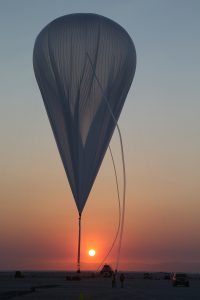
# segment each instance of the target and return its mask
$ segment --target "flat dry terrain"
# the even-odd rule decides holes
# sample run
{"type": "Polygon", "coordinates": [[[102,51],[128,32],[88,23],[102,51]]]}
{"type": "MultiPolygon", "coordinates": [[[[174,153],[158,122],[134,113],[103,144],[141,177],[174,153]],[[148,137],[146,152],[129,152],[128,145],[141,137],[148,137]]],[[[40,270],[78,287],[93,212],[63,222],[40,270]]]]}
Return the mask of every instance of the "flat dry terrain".
{"type": "Polygon", "coordinates": [[[119,299],[124,300],[128,299],[133,300],[192,300],[200,300],[200,280],[190,280],[190,287],[172,287],[171,281],[165,280],[155,280],[135,279],[127,278],[125,279],[124,288],[120,288],[120,283],[118,280],[116,288],[112,288],[111,282],[111,278],[85,278],[80,281],[66,281],[65,278],[49,277],[42,278],[38,277],[16,279],[12,277],[6,277],[0,276],[0,299],[27,300],[93,300],[115,300],[119,299]]]}

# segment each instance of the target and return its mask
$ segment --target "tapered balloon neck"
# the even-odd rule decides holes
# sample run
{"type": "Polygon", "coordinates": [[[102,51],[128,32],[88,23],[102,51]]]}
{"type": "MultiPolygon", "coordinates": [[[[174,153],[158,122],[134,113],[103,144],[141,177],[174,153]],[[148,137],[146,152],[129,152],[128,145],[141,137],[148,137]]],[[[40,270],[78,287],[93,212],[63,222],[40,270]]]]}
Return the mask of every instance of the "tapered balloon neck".
{"type": "Polygon", "coordinates": [[[77,265],[77,273],[78,273],[82,272],[80,270],[80,257],[81,241],[81,213],[79,213],[78,226],[78,250],[77,265]]]}

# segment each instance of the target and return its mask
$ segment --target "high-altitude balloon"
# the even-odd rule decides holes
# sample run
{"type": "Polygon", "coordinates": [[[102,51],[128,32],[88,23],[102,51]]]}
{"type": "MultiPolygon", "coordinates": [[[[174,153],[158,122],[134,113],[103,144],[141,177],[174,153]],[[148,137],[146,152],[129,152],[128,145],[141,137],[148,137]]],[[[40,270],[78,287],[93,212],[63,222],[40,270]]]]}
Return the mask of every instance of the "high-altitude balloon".
{"type": "Polygon", "coordinates": [[[100,15],[79,13],[63,16],[51,22],[41,31],[36,40],[34,48],[33,59],[34,70],[60,154],[79,213],[81,214],[101,164],[114,130],[128,92],[134,76],[136,64],[136,54],[134,45],[128,33],[119,25],[113,21],[100,15]]]}

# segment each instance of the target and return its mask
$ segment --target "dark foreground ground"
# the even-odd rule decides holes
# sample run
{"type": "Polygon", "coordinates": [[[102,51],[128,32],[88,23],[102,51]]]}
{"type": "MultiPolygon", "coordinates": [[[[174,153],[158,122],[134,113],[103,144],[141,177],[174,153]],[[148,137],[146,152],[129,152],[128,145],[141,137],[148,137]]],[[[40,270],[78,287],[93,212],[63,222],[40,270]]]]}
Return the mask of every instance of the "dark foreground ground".
{"type": "Polygon", "coordinates": [[[128,299],[133,300],[200,300],[200,280],[196,279],[190,279],[190,287],[173,287],[170,280],[159,280],[154,279],[150,280],[146,279],[130,278],[127,275],[122,289],[118,280],[116,287],[112,289],[111,278],[84,278],[79,281],[66,281],[65,276],[54,276],[52,273],[51,276],[28,276],[24,278],[14,278],[14,276],[0,276],[0,299],[3,300],[7,299],[20,300],[67,300],[113,300],[117,299],[124,300],[128,299]]]}

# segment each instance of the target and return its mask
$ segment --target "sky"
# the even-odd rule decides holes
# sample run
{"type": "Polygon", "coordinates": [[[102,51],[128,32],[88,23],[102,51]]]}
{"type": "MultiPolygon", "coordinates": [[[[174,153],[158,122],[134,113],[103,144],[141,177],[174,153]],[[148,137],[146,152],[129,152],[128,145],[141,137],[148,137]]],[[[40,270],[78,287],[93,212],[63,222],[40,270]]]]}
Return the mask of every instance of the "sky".
{"type": "MultiPolygon", "coordinates": [[[[200,2],[196,0],[187,1],[183,0],[92,0],[41,0],[0,0],[0,6],[0,139],[1,143],[0,152],[0,270],[75,270],[77,257],[78,215],[75,204],[54,139],[38,87],[34,75],[32,64],[32,55],[35,38],[44,26],[57,17],[70,13],[87,12],[95,13],[109,17],[124,27],[134,41],[137,54],[137,62],[136,73],[119,121],[124,143],[127,178],[127,190],[125,224],[120,263],[120,269],[140,271],[177,271],[200,272],[200,214],[200,118],[200,42],[199,38],[200,18],[200,2]]],[[[116,231],[118,219],[118,207],[115,180],[111,158],[107,152],[83,212],[82,221],[82,237],[81,260],[82,269],[96,269],[111,245],[116,231]],[[86,252],[91,248],[96,249],[96,255],[92,259],[86,252]]],[[[119,139],[115,131],[111,143],[120,180],[120,191],[122,191],[122,169],[119,139]]],[[[106,261],[114,267],[116,259],[116,248],[106,261]]]]}

